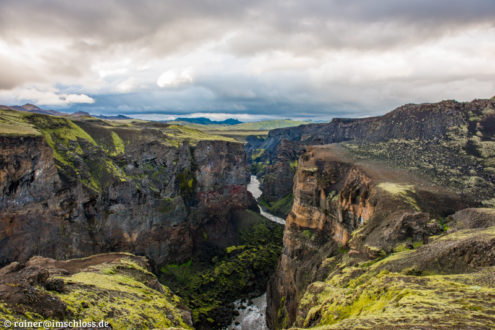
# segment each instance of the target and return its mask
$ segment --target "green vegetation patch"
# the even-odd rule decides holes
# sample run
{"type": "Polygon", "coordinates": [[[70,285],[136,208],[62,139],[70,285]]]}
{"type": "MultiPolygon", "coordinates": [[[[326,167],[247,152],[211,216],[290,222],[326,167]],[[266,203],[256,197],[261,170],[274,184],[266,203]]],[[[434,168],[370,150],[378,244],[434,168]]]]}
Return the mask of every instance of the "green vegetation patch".
{"type": "Polygon", "coordinates": [[[113,328],[120,329],[135,328],[164,328],[173,327],[190,328],[183,320],[182,311],[178,308],[181,300],[176,296],[165,286],[160,286],[163,293],[144,284],[143,279],[153,280],[155,276],[131,260],[124,259],[116,265],[111,264],[81,272],[68,277],[60,277],[65,280],[67,292],[57,294],[67,305],[68,309],[73,313],[75,319],[86,321],[104,320],[110,322],[113,328]]]}
{"type": "Polygon", "coordinates": [[[235,139],[219,135],[209,134],[199,130],[190,127],[179,125],[171,125],[166,128],[165,132],[172,142],[172,144],[180,142],[187,140],[193,145],[197,144],[199,141],[206,140],[214,140],[221,141],[236,142],[235,139]]]}
{"type": "Polygon", "coordinates": [[[415,189],[413,185],[408,185],[389,182],[383,182],[385,183],[380,183],[377,187],[389,193],[402,199],[418,211],[422,211],[418,205],[414,197],[415,189]]]}
{"type": "Polygon", "coordinates": [[[240,231],[239,245],[227,247],[224,254],[216,255],[210,260],[202,260],[196,257],[181,265],[166,265],[161,268],[161,281],[171,287],[173,291],[183,298],[188,306],[192,309],[195,326],[206,325],[213,328],[221,328],[230,320],[231,312],[227,306],[237,299],[247,297],[251,294],[261,295],[266,289],[267,281],[275,269],[281,252],[282,244],[283,227],[270,222],[252,211],[241,211],[239,215],[252,223],[248,226],[244,226],[240,231]]]}
{"type": "Polygon", "coordinates": [[[28,114],[24,112],[12,111],[14,110],[0,109],[0,134],[5,135],[9,135],[18,136],[27,135],[36,136],[41,134],[32,124],[27,121],[28,114]]]}
{"type": "Polygon", "coordinates": [[[495,293],[495,288],[469,284],[469,275],[460,276],[456,275],[448,276],[435,275],[431,276],[407,276],[400,274],[383,271],[379,273],[365,273],[352,283],[336,283],[316,282],[309,287],[302,301],[302,308],[310,308],[303,322],[304,326],[326,325],[330,328],[367,327],[414,327],[434,325],[441,327],[453,328],[495,326],[495,304],[491,298],[495,293]]]}
{"type": "Polygon", "coordinates": [[[114,153],[115,155],[122,154],[125,152],[125,145],[123,141],[118,134],[112,131],[111,133],[112,139],[115,149],[114,153]]]}
{"type": "Polygon", "coordinates": [[[265,149],[261,148],[259,149],[254,150],[252,154],[251,153],[251,158],[253,161],[262,156],[265,151],[265,149]]]}
{"type": "Polygon", "coordinates": [[[93,138],[80,127],[70,120],[60,117],[32,114],[27,117],[30,123],[42,133],[47,143],[52,149],[54,153],[54,158],[62,164],[74,167],[73,160],[76,154],[80,155],[83,154],[83,150],[80,144],[80,141],[85,141],[94,146],[98,145],[93,138]]]}
{"type": "Polygon", "coordinates": [[[290,212],[292,208],[294,199],[292,192],[284,197],[277,201],[273,202],[269,202],[263,199],[260,199],[259,204],[265,209],[270,213],[271,213],[280,217],[286,218],[290,212]]]}
{"type": "MultiPolygon", "coordinates": [[[[492,239],[495,235],[495,226],[480,230],[471,229],[448,233],[438,237],[432,237],[430,243],[425,245],[421,242],[412,242],[396,245],[396,253],[370,260],[359,262],[348,255],[342,257],[336,268],[332,269],[325,280],[311,283],[306,289],[299,303],[296,326],[332,329],[361,328],[418,328],[434,325],[440,328],[449,328],[484,327],[491,328],[495,326],[495,283],[493,279],[494,266],[475,268],[460,273],[459,261],[464,259],[463,255],[454,255],[450,262],[457,266],[455,274],[445,273],[445,266],[437,270],[427,261],[421,266],[417,266],[422,259],[441,249],[455,248],[454,244],[465,248],[468,256],[470,245],[463,245],[462,241],[469,242],[472,238],[480,241],[492,239]]],[[[431,263],[435,262],[433,255],[431,263]]]]}

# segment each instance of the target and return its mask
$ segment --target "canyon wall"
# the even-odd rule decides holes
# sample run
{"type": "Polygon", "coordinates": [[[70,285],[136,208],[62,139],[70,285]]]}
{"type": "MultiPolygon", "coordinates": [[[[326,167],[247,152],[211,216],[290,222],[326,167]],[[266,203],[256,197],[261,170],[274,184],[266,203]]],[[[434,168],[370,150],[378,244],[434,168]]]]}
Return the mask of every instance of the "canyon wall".
{"type": "Polygon", "coordinates": [[[487,205],[495,205],[495,201],[485,197],[495,195],[495,98],[487,100],[476,100],[464,103],[453,101],[445,101],[429,104],[410,104],[402,106],[382,116],[357,119],[334,119],[329,123],[315,124],[272,130],[264,140],[251,138],[245,147],[249,161],[253,162],[252,170],[259,176],[268,178],[263,181],[264,199],[274,202],[291,193],[292,179],[283,168],[289,168],[291,163],[295,162],[307,146],[334,143],[342,143],[351,152],[369,159],[385,161],[394,166],[418,171],[431,177],[439,184],[454,187],[478,202],[487,205]]]}
{"type": "Polygon", "coordinates": [[[235,243],[237,233],[231,221],[235,210],[250,208],[256,209],[256,203],[246,189],[249,178],[245,155],[241,144],[225,141],[195,141],[189,144],[190,138],[172,139],[182,131],[164,124],[127,124],[115,127],[102,120],[73,120],[47,116],[21,113],[23,121],[37,131],[27,134],[1,134],[0,142],[0,264],[4,265],[14,260],[23,261],[34,255],[63,259],[110,251],[128,251],[149,257],[153,265],[188,260],[206,241],[222,247],[235,243]]]}
{"type": "MultiPolygon", "coordinates": [[[[477,214],[478,227],[489,227],[494,220],[492,209],[474,209],[458,212],[459,216],[449,217],[468,206],[460,195],[448,189],[433,184],[410,172],[367,161],[357,160],[340,145],[311,146],[300,158],[298,169],[294,179],[294,205],[287,219],[284,234],[284,246],[276,274],[269,283],[267,316],[270,328],[304,327],[335,324],[336,328],[351,315],[334,311],[351,307],[353,299],[363,299],[361,290],[348,288],[349,282],[363,275],[367,280],[376,276],[384,269],[391,271],[417,275],[425,271],[436,274],[474,272],[488,266],[495,266],[491,256],[495,250],[495,240],[492,232],[488,229],[486,236],[471,231],[458,242],[447,226],[459,226],[454,219],[466,226],[466,214],[477,214]],[[371,266],[383,259],[387,260],[380,269],[371,266]],[[448,237],[442,240],[434,238],[439,235],[448,237]]],[[[371,298],[365,295],[368,300],[365,305],[348,312],[356,316],[382,299],[381,292],[371,298]]],[[[395,324],[390,316],[385,316],[381,322],[367,324],[395,324]]],[[[414,294],[422,295],[419,288],[414,294]]],[[[429,324],[423,319],[419,324],[429,324]]]]}

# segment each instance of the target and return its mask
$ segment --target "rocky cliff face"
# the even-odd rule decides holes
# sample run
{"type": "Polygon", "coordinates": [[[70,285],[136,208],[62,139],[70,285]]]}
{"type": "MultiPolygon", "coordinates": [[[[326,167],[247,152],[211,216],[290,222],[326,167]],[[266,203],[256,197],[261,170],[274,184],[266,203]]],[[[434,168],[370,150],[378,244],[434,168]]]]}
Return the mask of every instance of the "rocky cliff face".
{"type": "Polygon", "coordinates": [[[414,313],[410,310],[424,310],[429,305],[420,298],[429,294],[436,311],[430,316],[445,327],[470,323],[467,318],[450,319],[443,314],[451,308],[456,309],[456,313],[469,313],[469,305],[451,306],[456,295],[447,292],[431,294],[436,282],[442,280],[442,288],[448,291],[457,286],[446,274],[459,274],[463,286],[460,290],[468,296],[475,296],[474,290],[469,287],[470,280],[484,289],[487,294],[470,302],[481,312],[476,324],[480,324],[495,308],[494,304],[484,305],[483,300],[495,292],[491,284],[484,282],[487,275],[483,267],[495,267],[492,257],[495,250],[491,213],[485,209],[470,209],[448,216],[468,206],[459,193],[434,184],[411,172],[373,161],[357,159],[338,144],[318,147],[310,147],[300,158],[294,181],[294,204],[288,217],[284,234],[284,247],[276,274],[269,284],[267,316],[272,328],[325,326],[339,328],[354,326],[426,326],[432,324],[425,312],[414,313]],[[473,214],[477,214],[476,226],[470,226],[467,219],[473,214]],[[460,234],[455,231],[467,227],[479,229],[460,234]],[[416,276],[426,274],[438,277],[420,279],[416,276]],[[474,271],[476,276],[464,275],[474,271]]]}
{"type": "Polygon", "coordinates": [[[255,207],[255,202],[245,188],[249,178],[243,145],[227,141],[209,141],[198,132],[168,125],[136,122],[119,124],[93,119],[70,119],[3,110],[2,117],[12,121],[18,132],[6,131],[0,137],[0,188],[2,192],[0,199],[0,265],[16,260],[25,261],[34,254],[63,259],[108,251],[127,251],[148,256],[154,265],[185,260],[195,253],[206,240],[222,247],[233,245],[236,234],[230,220],[235,210],[255,207]]]}
{"type": "Polygon", "coordinates": [[[335,119],[327,124],[316,124],[272,130],[264,141],[257,139],[249,139],[246,148],[248,159],[264,165],[256,169],[258,174],[269,178],[264,184],[265,198],[270,201],[280,199],[292,182],[286,173],[278,170],[286,164],[295,161],[304,150],[304,146],[334,143],[343,143],[349,146],[348,150],[369,159],[384,160],[398,167],[407,168],[421,172],[430,176],[440,184],[454,187],[485,205],[495,205],[493,200],[484,198],[495,194],[494,157],[495,135],[495,99],[461,103],[453,101],[445,101],[433,104],[407,105],[400,107],[383,116],[358,119],[335,119]],[[286,188],[282,192],[275,188],[276,184],[286,188]]]}

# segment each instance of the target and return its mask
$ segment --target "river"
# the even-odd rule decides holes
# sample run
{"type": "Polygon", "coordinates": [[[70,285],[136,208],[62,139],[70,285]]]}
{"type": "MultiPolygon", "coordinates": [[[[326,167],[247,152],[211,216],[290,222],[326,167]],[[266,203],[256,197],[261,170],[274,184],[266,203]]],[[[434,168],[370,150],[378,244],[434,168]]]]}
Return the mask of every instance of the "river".
{"type": "MultiPolygon", "coordinates": [[[[266,312],[267,302],[265,294],[247,301],[245,299],[234,301],[235,310],[240,314],[235,317],[231,325],[226,329],[239,330],[267,330],[269,329],[266,323],[266,312]]],[[[257,201],[263,192],[260,189],[260,183],[256,176],[252,176],[247,188],[247,189],[253,196],[257,201]]],[[[285,225],[285,220],[279,217],[277,217],[263,210],[263,208],[258,204],[260,210],[260,214],[272,221],[280,224],[285,225]]]]}
{"type": "MultiPolygon", "coordinates": [[[[252,175],[250,181],[250,182],[247,187],[247,189],[253,196],[256,200],[258,200],[263,192],[260,189],[260,183],[256,176],[252,175]]],[[[260,210],[260,214],[272,221],[280,224],[285,225],[285,220],[279,217],[273,215],[263,210],[263,209],[258,203],[258,206],[260,210]]]]}

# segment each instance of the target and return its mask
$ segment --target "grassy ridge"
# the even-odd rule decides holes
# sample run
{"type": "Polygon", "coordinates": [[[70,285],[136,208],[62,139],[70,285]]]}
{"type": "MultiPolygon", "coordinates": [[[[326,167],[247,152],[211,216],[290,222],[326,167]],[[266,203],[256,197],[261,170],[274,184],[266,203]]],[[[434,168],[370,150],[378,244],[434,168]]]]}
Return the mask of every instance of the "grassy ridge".
{"type": "Polygon", "coordinates": [[[243,123],[234,125],[220,125],[216,124],[210,125],[205,125],[179,121],[173,121],[169,123],[175,124],[187,126],[201,130],[233,131],[266,131],[278,128],[291,127],[308,124],[309,122],[286,119],[284,120],[269,120],[243,123]]]}
{"type": "Polygon", "coordinates": [[[123,155],[128,147],[140,143],[159,143],[166,147],[178,147],[187,140],[192,146],[203,140],[217,140],[235,142],[233,138],[209,134],[189,127],[137,120],[103,120],[90,117],[56,116],[19,111],[2,108],[0,112],[0,135],[13,136],[43,136],[46,142],[51,147],[58,168],[67,178],[77,178],[87,187],[96,191],[100,191],[116,180],[125,181],[129,179],[119,166],[118,157],[123,155]]]}

